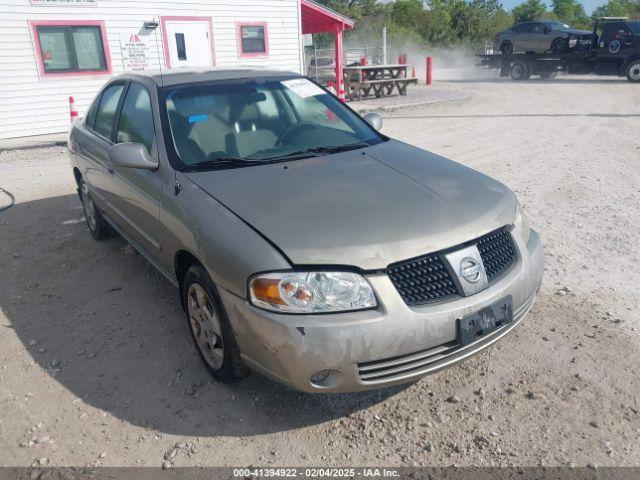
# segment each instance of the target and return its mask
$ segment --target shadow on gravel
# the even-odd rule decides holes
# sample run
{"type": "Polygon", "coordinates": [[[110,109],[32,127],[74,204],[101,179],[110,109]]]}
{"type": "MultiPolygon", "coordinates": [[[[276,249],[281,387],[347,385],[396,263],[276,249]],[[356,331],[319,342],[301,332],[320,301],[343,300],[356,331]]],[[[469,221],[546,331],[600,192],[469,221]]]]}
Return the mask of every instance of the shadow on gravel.
{"type": "Polygon", "coordinates": [[[625,77],[615,77],[599,78],[595,79],[591,78],[580,78],[577,76],[570,78],[561,76],[556,79],[547,80],[539,78],[534,78],[527,80],[514,81],[510,77],[500,78],[479,78],[475,79],[471,78],[446,80],[439,80],[448,83],[499,83],[522,84],[544,84],[567,85],[604,84],[620,83],[631,84],[625,77]]]}
{"type": "Polygon", "coordinates": [[[0,307],[10,321],[10,325],[40,367],[83,402],[68,403],[67,412],[77,410],[78,422],[88,421],[86,404],[107,411],[126,422],[172,434],[248,436],[293,429],[328,421],[368,407],[402,391],[402,387],[357,394],[311,395],[292,391],[255,374],[237,384],[227,385],[214,382],[203,367],[192,343],[176,290],[119,237],[98,243],[90,237],[82,217],[82,210],[76,194],[18,204],[0,215],[0,307]]]}
{"type": "Polygon", "coordinates": [[[570,113],[566,114],[558,113],[528,113],[526,114],[482,114],[460,115],[419,115],[415,116],[397,115],[386,115],[382,118],[389,119],[409,119],[413,118],[428,119],[439,119],[450,118],[454,119],[459,118],[519,118],[538,117],[545,118],[588,117],[611,118],[633,118],[640,117],[640,114],[628,114],[606,113],[570,113]]]}

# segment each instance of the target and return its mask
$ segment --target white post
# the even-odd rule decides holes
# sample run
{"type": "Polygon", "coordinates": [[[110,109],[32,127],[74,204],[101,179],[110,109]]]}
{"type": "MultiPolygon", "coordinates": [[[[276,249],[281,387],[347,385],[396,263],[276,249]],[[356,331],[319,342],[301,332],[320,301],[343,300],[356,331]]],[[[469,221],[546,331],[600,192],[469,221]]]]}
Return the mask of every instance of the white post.
{"type": "Polygon", "coordinates": [[[383,64],[387,65],[387,33],[386,26],[384,26],[382,32],[382,38],[383,58],[383,64]]]}

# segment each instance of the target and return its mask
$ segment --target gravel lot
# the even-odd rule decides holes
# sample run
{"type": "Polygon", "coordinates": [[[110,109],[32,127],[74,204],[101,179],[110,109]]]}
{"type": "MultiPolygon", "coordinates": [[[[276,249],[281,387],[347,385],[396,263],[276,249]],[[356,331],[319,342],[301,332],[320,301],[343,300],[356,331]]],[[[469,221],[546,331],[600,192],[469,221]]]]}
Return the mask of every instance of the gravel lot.
{"type": "Polygon", "coordinates": [[[87,232],[64,149],[57,148],[0,153],[0,186],[15,193],[17,205],[0,214],[0,443],[0,464],[12,466],[45,465],[171,466],[310,465],[640,465],[640,344],[639,340],[640,226],[640,167],[640,87],[619,79],[577,78],[519,83],[497,81],[440,83],[437,88],[464,93],[466,99],[392,112],[385,120],[384,133],[450,157],[499,179],[515,190],[546,245],[547,274],[536,306],[517,330],[482,354],[458,366],[404,387],[352,395],[312,396],[291,391],[254,374],[238,385],[212,383],[193,346],[174,290],[120,238],[95,243],[87,232]]]}

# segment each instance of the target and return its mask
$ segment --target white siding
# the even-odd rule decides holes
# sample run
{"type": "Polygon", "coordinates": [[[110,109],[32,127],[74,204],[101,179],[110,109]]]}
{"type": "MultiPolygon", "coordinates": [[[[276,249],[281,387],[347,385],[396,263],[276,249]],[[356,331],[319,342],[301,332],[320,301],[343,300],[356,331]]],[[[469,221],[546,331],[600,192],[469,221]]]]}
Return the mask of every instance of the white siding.
{"type": "MultiPolygon", "coordinates": [[[[300,0],[194,0],[190,1],[134,0],[97,0],[97,6],[74,7],[60,6],[31,6],[28,0],[2,0],[0,7],[0,139],[32,135],[65,132],[69,125],[68,97],[73,95],[81,116],[99,89],[111,77],[107,74],[40,78],[29,20],[104,20],[114,76],[123,71],[120,47],[120,34],[138,33],[145,21],[160,21],[160,16],[188,16],[211,17],[213,24],[215,66],[262,66],[301,72],[300,0]],[[235,23],[240,22],[268,22],[269,52],[268,57],[240,58],[238,50],[235,23]]],[[[165,67],[161,27],[149,36],[153,68],[165,67]]]]}

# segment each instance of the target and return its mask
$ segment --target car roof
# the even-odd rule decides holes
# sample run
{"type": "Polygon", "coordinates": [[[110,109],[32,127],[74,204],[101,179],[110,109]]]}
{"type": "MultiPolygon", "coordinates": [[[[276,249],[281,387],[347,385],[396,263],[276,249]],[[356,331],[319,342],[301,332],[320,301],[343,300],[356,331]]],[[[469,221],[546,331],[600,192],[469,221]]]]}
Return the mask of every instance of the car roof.
{"type": "Polygon", "coordinates": [[[283,78],[300,77],[299,73],[287,71],[251,68],[237,68],[182,69],[178,70],[153,70],[133,73],[131,72],[122,74],[112,78],[115,80],[124,78],[129,79],[138,79],[145,83],[152,82],[159,86],[174,86],[184,84],[196,83],[223,80],[232,80],[247,79],[269,77],[283,78]]]}

